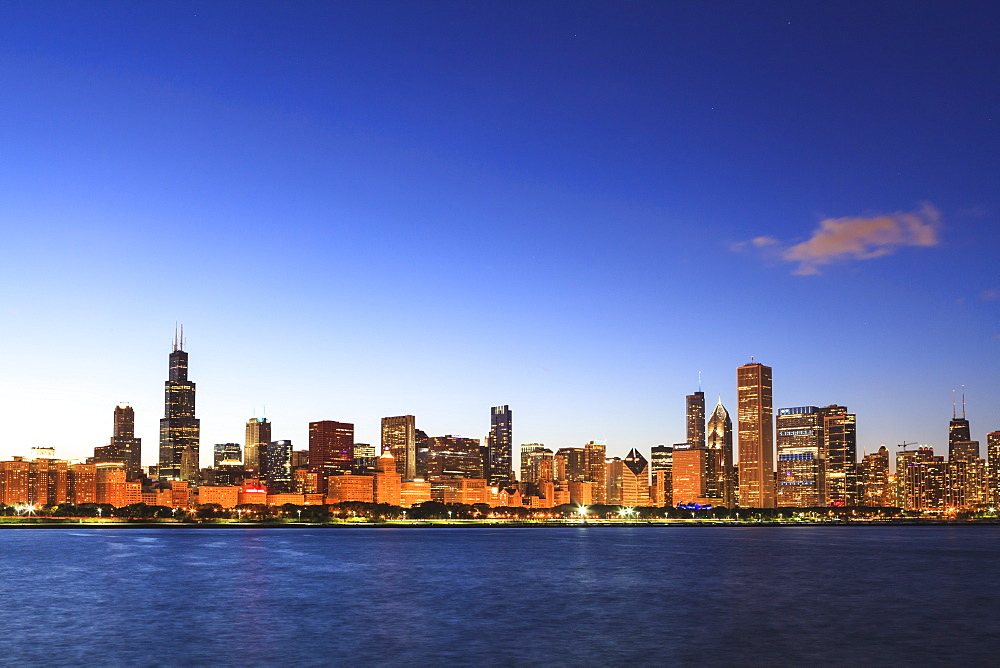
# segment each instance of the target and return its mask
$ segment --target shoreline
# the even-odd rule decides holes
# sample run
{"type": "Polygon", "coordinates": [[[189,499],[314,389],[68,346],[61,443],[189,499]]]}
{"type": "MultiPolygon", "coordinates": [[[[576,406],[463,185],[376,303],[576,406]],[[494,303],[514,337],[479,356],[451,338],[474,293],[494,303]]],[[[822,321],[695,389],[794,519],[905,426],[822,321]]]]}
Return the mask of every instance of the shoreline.
{"type": "Polygon", "coordinates": [[[954,526],[999,526],[1000,519],[964,520],[908,519],[868,521],[818,521],[804,522],[770,521],[751,522],[699,520],[620,521],[616,520],[560,521],[434,520],[408,521],[311,523],[303,522],[200,522],[128,520],[123,521],[90,519],[78,520],[46,520],[35,519],[7,521],[0,520],[0,529],[122,529],[356,529],[392,529],[460,528],[469,529],[496,528],[549,528],[558,527],[595,528],[608,527],[711,528],[807,527],[954,526]]]}

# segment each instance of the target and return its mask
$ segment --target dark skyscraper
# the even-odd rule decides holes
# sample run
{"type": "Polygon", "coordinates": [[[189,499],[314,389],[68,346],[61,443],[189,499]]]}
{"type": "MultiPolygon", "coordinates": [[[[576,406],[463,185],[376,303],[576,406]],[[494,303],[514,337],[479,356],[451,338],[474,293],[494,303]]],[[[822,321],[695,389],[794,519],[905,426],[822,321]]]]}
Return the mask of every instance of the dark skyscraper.
{"type": "Polygon", "coordinates": [[[857,448],[856,415],[847,412],[847,408],[843,406],[831,405],[820,409],[823,414],[823,437],[826,474],[826,488],[827,504],[833,506],[855,505],[858,501],[857,486],[857,448]]]}
{"type": "MultiPolygon", "coordinates": [[[[134,410],[126,404],[121,404],[115,408],[113,434],[110,445],[105,448],[109,456],[104,461],[124,462],[129,480],[134,480],[139,477],[141,470],[141,440],[134,437],[134,410]]],[[[95,461],[101,461],[99,458],[95,457],[95,461]]]]}
{"type": "Polygon", "coordinates": [[[691,448],[703,448],[705,445],[705,393],[699,390],[693,394],[686,397],[686,414],[687,442],[691,448]]]}
{"type": "Polygon", "coordinates": [[[265,478],[268,490],[272,492],[292,492],[291,458],[292,450],[292,442],[288,440],[279,440],[268,443],[260,458],[264,461],[265,478]]]}
{"type": "Polygon", "coordinates": [[[322,492],[327,493],[326,481],[329,476],[348,473],[352,471],[354,460],[354,424],[326,420],[309,423],[309,466],[311,471],[318,474],[319,484],[322,492]]]}
{"type": "Polygon", "coordinates": [[[165,414],[160,423],[160,441],[159,474],[161,478],[188,480],[195,479],[198,473],[199,461],[200,422],[195,416],[195,383],[188,381],[188,353],[183,350],[184,342],[183,327],[175,335],[172,352],[169,357],[169,378],[165,383],[165,414]]]}
{"type": "Polygon", "coordinates": [[[488,481],[489,485],[502,485],[511,480],[512,472],[512,413],[507,405],[493,407],[491,411],[491,427],[487,443],[488,455],[487,469],[488,481]]]}

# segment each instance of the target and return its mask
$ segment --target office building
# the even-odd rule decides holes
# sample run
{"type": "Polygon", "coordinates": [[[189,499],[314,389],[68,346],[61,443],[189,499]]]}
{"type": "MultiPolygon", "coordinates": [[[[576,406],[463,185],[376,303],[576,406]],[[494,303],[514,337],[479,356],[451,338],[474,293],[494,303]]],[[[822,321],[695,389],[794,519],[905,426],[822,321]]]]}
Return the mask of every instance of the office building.
{"type": "Polygon", "coordinates": [[[620,457],[606,458],[605,465],[605,501],[600,503],[605,503],[608,505],[622,505],[623,501],[622,492],[624,464],[620,457]]]}
{"type": "Polygon", "coordinates": [[[528,482],[531,474],[529,470],[532,464],[531,459],[531,453],[545,449],[545,445],[538,443],[533,443],[529,444],[522,444],[520,447],[520,481],[524,483],[528,482]]]}
{"type": "Polygon", "coordinates": [[[245,428],[245,435],[244,464],[246,469],[251,472],[260,472],[264,465],[263,456],[272,434],[271,423],[265,418],[254,418],[249,419],[245,428]]]}
{"type": "Polygon", "coordinates": [[[779,408],[776,419],[777,479],[776,502],[779,507],[817,507],[826,505],[826,472],[824,454],[824,413],[815,406],[779,408]]]}
{"type": "Polygon", "coordinates": [[[587,481],[594,483],[593,494],[593,503],[598,505],[611,503],[607,498],[606,451],[606,445],[604,441],[591,441],[584,445],[587,475],[587,481]]]}
{"type": "Polygon", "coordinates": [[[491,427],[487,442],[487,460],[486,464],[488,484],[497,486],[509,483],[512,479],[513,472],[512,465],[512,413],[507,405],[491,408],[491,427]]]}
{"type": "Polygon", "coordinates": [[[317,474],[320,489],[319,493],[326,494],[328,490],[326,481],[330,476],[348,473],[352,471],[354,455],[354,424],[328,420],[309,422],[309,466],[311,471],[317,474]]]}
{"type": "Polygon", "coordinates": [[[654,505],[669,507],[675,505],[673,501],[673,483],[672,479],[673,459],[673,446],[658,445],[651,448],[650,467],[653,491],[654,505]]]}
{"type": "Polygon", "coordinates": [[[175,334],[172,351],[169,357],[169,375],[165,385],[165,417],[160,420],[159,475],[161,479],[192,480],[197,478],[200,465],[200,422],[195,415],[195,384],[188,379],[188,353],[183,350],[185,341],[182,327],[175,334]]]}
{"type": "Polygon", "coordinates": [[[456,435],[430,437],[428,467],[428,479],[435,477],[449,476],[484,479],[484,462],[479,439],[466,438],[456,435]]]}
{"type": "Polygon", "coordinates": [[[293,491],[293,481],[291,467],[292,442],[288,440],[277,440],[267,444],[262,468],[264,474],[261,478],[266,482],[269,493],[289,493],[293,491]]]}
{"type": "Polygon", "coordinates": [[[848,412],[845,406],[831,405],[820,409],[823,415],[823,435],[824,443],[823,454],[826,471],[826,504],[830,506],[849,506],[856,505],[858,500],[857,487],[857,448],[856,415],[848,412]]]}
{"type": "Polygon", "coordinates": [[[586,450],[581,447],[564,447],[557,450],[555,454],[555,466],[556,470],[555,479],[562,480],[581,482],[588,480],[586,450]]]}
{"type": "Polygon", "coordinates": [[[141,439],[135,438],[134,427],[134,410],[126,404],[119,404],[114,411],[113,433],[109,445],[102,448],[95,448],[95,462],[119,462],[124,465],[128,480],[134,480],[139,478],[142,472],[141,461],[141,439]]]}
{"type": "Polygon", "coordinates": [[[988,468],[988,476],[990,495],[990,503],[996,504],[1000,502],[1000,431],[995,431],[987,434],[988,468]]]}
{"type": "Polygon", "coordinates": [[[215,444],[213,448],[213,466],[218,467],[224,462],[230,463],[242,461],[242,449],[239,443],[224,443],[220,444],[215,444]]]}
{"type": "Polygon", "coordinates": [[[883,444],[876,453],[866,454],[861,462],[860,481],[862,504],[866,506],[879,507],[890,507],[895,505],[896,499],[889,482],[890,467],[889,462],[889,451],[883,444]]]}
{"type": "Polygon", "coordinates": [[[632,507],[651,505],[650,493],[650,481],[648,461],[637,449],[632,448],[623,461],[620,492],[621,496],[621,505],[632,507]]]}
{"type": "Polygon", "coordinates": [[[417,465],[418,455],[415,416],[411,415],[384,417],[381,421],[381,452],[391,451],[398,473],[406,480],[412,480],[418,477],[417,465]]]}
{"type": "Polygon", "coordinates": [[[712,469],[709,473],[709,496],[721,498],[721,505],[731,509],[735,504],[735,490],[737,485],[736,474],[733,461],[733,435],[732,422],[728,412],[721,402],[720,396],[717,404],[707,423],[706,438],[706,447],[712,451],[712,469]]]}
{"type": "Polygon", "coordinates": [[[706,422],[705,418],[706,410],[704,393],[700,390],[692,394],[686,396],[686,422],[687,442],[690,448],[702,448],[705,446],[706,430],[706,422]]]}
{"type": "Polygon", "coordinates": [[[751,363],[737,368],[739,487],[740,506],[754,508],[771,508],[775,507],[773,418],[772,411],[772,369],[759,363],[751,363]]]}

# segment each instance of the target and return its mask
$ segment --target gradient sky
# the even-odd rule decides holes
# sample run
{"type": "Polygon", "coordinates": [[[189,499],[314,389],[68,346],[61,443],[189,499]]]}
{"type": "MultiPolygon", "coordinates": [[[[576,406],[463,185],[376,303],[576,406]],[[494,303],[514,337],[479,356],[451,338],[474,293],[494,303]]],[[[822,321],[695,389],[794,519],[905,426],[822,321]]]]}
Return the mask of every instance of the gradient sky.
{"type": "Polygon", "coordinates": [[[697,389],[699,371],[711,406],[718,394],[735,417],[735,367],[754,358],[774,368],[774,407],[841,403],[858,413],[859,451],[909,441],[945,447],[952,391],[965,383],[974,439],[1000,428],[1000,107],[1000,5],[995,2],[219,2],[8,2],[0,4],[0,304],[5,360],[0,378],[1,457],[55,445],[59,456],[83,458],[110,438],[114,405],[132,403],[146,463],[154,463],[174,322],[184,323],[202,427],[202,463],[208,465],[212,443],[242,440],[246,419],[266,412],[278,437],[305,448],[310,420],[354,421],[358,442],[378,443],[380,417],[412,413],[428,434],[486,435],[491,405],[512,406],[515,443],[542,442],[554,449],[603,438],[614,455],[684,440],[684,395],[697,389]]]}

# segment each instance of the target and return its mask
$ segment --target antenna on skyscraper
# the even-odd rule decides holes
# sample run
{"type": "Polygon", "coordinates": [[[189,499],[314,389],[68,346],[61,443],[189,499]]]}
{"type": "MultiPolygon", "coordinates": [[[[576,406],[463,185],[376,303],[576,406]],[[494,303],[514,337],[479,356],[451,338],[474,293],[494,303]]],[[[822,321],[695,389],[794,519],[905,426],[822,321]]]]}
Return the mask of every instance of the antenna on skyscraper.
{"type": "Polygon", "coordinates": [[[702,373],[700,370],[698,373],[698,391],[702,393],[702,373]]]}
{"type": "Polygon", "coordinates": [[[956,404],[955,395],[955,391],[953,388],[952,392],[953,396],[953,418],[951,419],[955,420],[957,416],[956,413],[956,404]]]}
{"type": "Polygon", "coordinates": [[[965,392],[965,388],[964,384],[960,387],[962,387],[962,396],[963,416],[963,420],[967,419],[966,418],[966,413],[965,392]]]}
{"type": "Polygon", "coordinates": [[[181,324],[180,327],[180,350],[182,350],[183,352],[184,346],[184,333],[183,324],[181,324]]]}
{"type": "Polygon", "coordinates": [[[175,331],[172,350],[175,352],[178,350],[178,324],[175,320],[175,331]]]}

